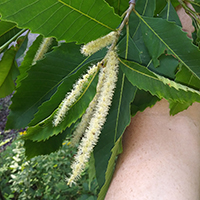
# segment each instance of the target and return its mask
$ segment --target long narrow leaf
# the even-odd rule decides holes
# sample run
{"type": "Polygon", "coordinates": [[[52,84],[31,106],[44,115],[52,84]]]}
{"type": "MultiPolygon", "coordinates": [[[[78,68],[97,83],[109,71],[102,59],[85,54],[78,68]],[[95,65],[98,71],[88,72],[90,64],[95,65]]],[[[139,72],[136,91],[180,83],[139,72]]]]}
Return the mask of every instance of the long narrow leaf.
{"type": "Polygon", "coordinates": [[[154,73],[150,71],[145,67],[134,62],[124,61],[126,60],[120,60],[120,66],[122,70],[126,75],[126,76],[131,83],[135,86],[146,91],[148,91],[153,95],[155,95],[159,98],[164,98],[168,100],[170,100],[177,101],[182,103],[187,102],[200,102],[200,92],[198,91],[170,80],[170,79],[161,76],[154,73]]]}

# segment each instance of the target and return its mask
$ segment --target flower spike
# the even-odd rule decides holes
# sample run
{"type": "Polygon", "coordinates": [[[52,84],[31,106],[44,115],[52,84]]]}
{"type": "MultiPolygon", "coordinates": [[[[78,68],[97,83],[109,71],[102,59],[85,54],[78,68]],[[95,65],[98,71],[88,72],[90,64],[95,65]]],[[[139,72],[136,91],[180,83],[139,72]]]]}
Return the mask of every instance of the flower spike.
{"type": "Polygon", "coordinates": [[[78,148],[78,151],[75,157],[75,159],[71,167],[72,169],[72,173],[68,179],[68,185],[72,186],[72,183],[75,183],[80,176],[81,172],[85,169],[85,165],[88,161],[91,153],[98,140],[102,128],[106,120],[107,115],[110,107],[111,105],[112,99],[116,85],[118,69],[118,60],[116,51],[111,50],[107,54],[105,58],[107,62],[106,67],[102,68],[101,70],[105,77],[104,77],[102,85],[100,89],[99,94],[97,101],[97,103],[94,109],[92,117],[87,128],[80,144],[78,148]]]}
{"type": "Polygon", "coordinates": [[[116,31],[113,31],[111,32],[105,36],[97,39],[88,43],[81,48],[81,53],[85,55],[86,56],[88,56],[92,54],[109,45],[115,40],[118,34],[116,31]]]}
{"type": "Polygon", "coordinates": [[[53,39],[52,37],[47,37],[49,38],[44,38],[35,56],[32,63],[33,64],[37,63],[35,62],[43,58],[44,54],[48,51],[48,49],[51,44],[53,39]]]}
{"type": "Polygon", "coordinates": [[[92,101],[90,103],[85,113],[82,117],[81,121],[78,125],[76,129],[73,134],[73,136],[71,142],[71,146],[75,146],[79,141],[81,137],[85,131],[88,125],[90,120],[91,120],[94,110],[95,107],[97,103],[97,100],[99,96],[100,90],[102,86],[104,77],[105,77],[105,74],[102,69],[99,74],[99,77],[97,86],[96,90],[96,94],[92,101]]]}
{"type": "Polygon", "coordinates": [[[87,85],[89,81],[89,78],[97,72],[98,68],[98,67],[94,65],[94,66],[89,69],[86,74],[75,83],[71,92],[67,93],[64,99],[61,103],[57,112],[55,115],[53,122],[54,127],[55,126],[59,126],[58,125],[63,119],[65,115],[72,105],[78,98],[81,94],[86,83],[87,85]]]}

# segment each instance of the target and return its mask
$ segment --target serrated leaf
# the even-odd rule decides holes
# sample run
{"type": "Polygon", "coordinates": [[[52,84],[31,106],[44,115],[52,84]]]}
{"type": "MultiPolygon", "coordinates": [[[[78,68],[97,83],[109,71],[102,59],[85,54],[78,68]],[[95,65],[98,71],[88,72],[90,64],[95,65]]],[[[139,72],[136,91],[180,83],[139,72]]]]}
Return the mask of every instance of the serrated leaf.
{"type": "Polygon", "coordinates": [[[156,95],[159,99],[164,98],[168,100],[182,102],[180,103],[189,102],[191,103],[196,101],[200,103],[200,92],[198,91],[170,80],[166,78],[156,74],[150,71],[145,67],[136,63],[123,60],[120,60],[120,66],[122,70],[126,75],[126,76],[131,83],[135,86],[146,91],[149,91],[152,95],[156,95]]]}
{"type": "Polygon", "coordinates": [[[142,25],[143,38],[151,56],[155,67],[159,65],[158,58],[161,54],[163,54],[166,49],[168,49],[169,53],[171,53],[190,70],[197,76],[200,77],[200,73],[199,62],[200,52],[197,47],[192,44],[192,42],[181,29],[181,28],[174,23],[159,18],[155,18],[143,17],[136,12],[137,16],[141,19],[142,25]]]}
{"type": "Polygon", "coordinates": [[[187,109],[188,107],[192,105],[192,103],[191,102],[187,102],[181,103],[179,102],[169,101],[170,115],[174,115],[182,111],[187,109]]]}
{"type": "Polygon", "coordinates": [[[157,96],[155,96],[151,95],[151,93],[147,91],[137,89],[137,91],[136,91],[134,100],[131,104],[131,116],[135,116],[135,115],[138,111],[142,112],[148,107],[152,107],[156,102],[160,100],[157,96]]]}
{"type": "Polygon", "coordinates": [[[98,38],[104,35],[117,28],[121,20],[119,16],[115,15],[112,8],[104,1],[88,0],[72,0],[74,1],[66,0],[21,0],[20,3],[16,0],[8,0],[0,4],[0,13],[2,14],[2,18],[8,20],[13,21],[17,23],[19,27],[25,27],[30,29],[34,33],[38,33],[42,34],[46,37],[54,36],[59,40],[64,40],[68,42],[76,41],[79,43],[86,43],[90,41],[98,38]]]}
{"type": "Polygon", "coordinates": [[[112,171],[114,170],[113,165],[114,160],[108,164],[109,160],[111,159],[112,153],[111,151],[115,145],[116,142],[121,136],[124,132],[125,128],[129,125],[131,119],[130,110],[130,104],[134,97],[135,92],[137,87],[133,87],[122,72],[120,69],[115,93],[113,99],[109,114],[103,128],[98,142],[94,150],[95,163],[96,169],[96,176],[100,189],[106,181],[106,185],[103,190],[101,195],[104,195],[108,188],[109,183],[108,185],[107,181],[110,182],[110,178],[105,180],[105,174],[107,170],[112,171]]]}
{"type": "Polygon", "coordinates": [[[106,2],[108,2],[110,6],[112,6],[114,9],[116,14],[117,13],[118,15],[122,15],[126,10],[126,8],[127,10],[129,5],[128,1],[114,0],[106,0],[106,2]]]}
{"type": "MultiPolygon", "coordinates": [[[[180,64],[180,68],[176,75],[176,82],[180,83],[182,84],[193,88],[199,90],[200,86],[200,81],[191,71],[187,69],[184,65],[180,64]]],[[[173,115],[177,114],[177,113],[182,111],[188,108],[188,107],[193,104],[190,102],[181,103],[179,102],[169,101],[170,114],[173,115]]]]}
{"type": "Polygon", "coordinates": [[[180,83],[184,85],[186,85],[195,89],[199,90],[200,88],[200,80],[187,68],[183,65],[181,64],[179,68],[179,70],[176,75],[176,79],[175,80],[180,83]]]}
{"type": "Polygon", "coordinates": [[[72,127],[66,129],[66,130],[61,133],[57,135],[55,135],[51,137],[47,140],[39,142],[34,141],[30,140],[25,140],[24,142],[25,154],[27,157],[27,159],[31,159],[32,157],[40,155],[44,155],[49,154],[56,151],[61,147],[63,142],[68,134],[70,134],[72,127]]]}

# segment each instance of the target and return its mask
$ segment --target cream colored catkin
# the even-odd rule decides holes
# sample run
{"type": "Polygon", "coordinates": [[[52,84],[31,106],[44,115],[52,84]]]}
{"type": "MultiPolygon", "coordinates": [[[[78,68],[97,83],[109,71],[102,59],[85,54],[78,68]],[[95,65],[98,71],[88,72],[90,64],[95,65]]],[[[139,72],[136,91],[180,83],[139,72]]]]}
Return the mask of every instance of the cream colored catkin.
{"type": "MultiPolygon", "coordinates": [[[[82,117],[81,121],[80,122],[76,128],[73,134],[72,139],[70,145],[73,146],[74,146],[79,143],[79,141],[86,129],[93,114],[94,109],[97,103],[97,100],[99,96],[100,90],[103,84],[103,80],[105,76],[105,74],[101,68],[99,75],[98,83],[97,84],[96,93],[93,99],[90,103],[85,113],[82,117]]],[[[99,65],[98,63],[97,65],[99,65]]]]}
{"type": "Polygon", "coordinates": [[[54,127],[55,126],[58,126],[63,119],[66,114],[72,105],[78,98],[81,94],[85,85],[89,83],[89,78],[94,75],[98,71],[98,67],[94,65],[87,71],[87,73],[81,77],[74,85],[72,90],[68,93],[66,95],[64,99],[61,103],[58,110],[55,115],[53,122],[54,127]]]}
{"type": "Polygon", "coordinates": [[[36,61],[41,60],[44,56],[44,55],[48,50],[48,49],[51,44],[53,40],[53,38],[51,37],[47,37],[49,38],[44,38],[40,46],[39,47],[38,51],[37,51],[32,63],[33,64],[37,63],[36,62],[36,61]]]}
{"type": "Polygon", "coordinates": [[[112,99],[116,85],[118,69],[118,60],[116,51],[112,50],[114,51],[109,51],[106,56],[105,59],[107,63],[105,68],[102,68],[103,72],[105,75],[102,86],[100,89],[99,96],[91,119],[79,146],[78,151],[74,159],[74,161],[71,167],[72,169],[72,173],[68,179],[68,185],[72,186],[72,183],[76,183],[77,180],[80,176],[81,172],[85,169],[85,165],[88,161],[91,153],[98,140],[102,128],[106,120],[107,115],[112,101],[112,99]]]}
{"type": "Polygon", "coordinates": [[[81,50],[82,51],[80,52],[86,56],[88,56],[92,54],[109,45],[113,43],[113,42],[116,38],[118,34],[116,31],[113,31],[108,34],[102,37],[90,42],[83,46],[82,46],[81,50]]]}

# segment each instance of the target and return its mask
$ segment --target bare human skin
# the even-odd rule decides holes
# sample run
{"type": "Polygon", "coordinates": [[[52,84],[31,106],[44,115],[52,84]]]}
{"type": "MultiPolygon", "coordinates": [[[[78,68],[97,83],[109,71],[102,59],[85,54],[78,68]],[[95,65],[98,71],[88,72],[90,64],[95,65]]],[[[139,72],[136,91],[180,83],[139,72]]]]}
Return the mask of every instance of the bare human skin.
{"type": "MultiPolygon", "coordinates": [[[[123,152],[119,157],[113,178],[105,199],[108,200],[200,200],[200,103],[195,103],[186,110],[174,116],[170,116],[169,113],[168,102],[163,99],[151,108],[147,108],[143,113],[137,113],[135,117],[132,120],[130,125],[126,130],[123,139],[123,152]]],[[[183,25],[183,30],[191,30],[191,21],[185,14],[185,13],[179,10],[178,13],[183,25]]]]}

